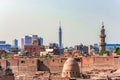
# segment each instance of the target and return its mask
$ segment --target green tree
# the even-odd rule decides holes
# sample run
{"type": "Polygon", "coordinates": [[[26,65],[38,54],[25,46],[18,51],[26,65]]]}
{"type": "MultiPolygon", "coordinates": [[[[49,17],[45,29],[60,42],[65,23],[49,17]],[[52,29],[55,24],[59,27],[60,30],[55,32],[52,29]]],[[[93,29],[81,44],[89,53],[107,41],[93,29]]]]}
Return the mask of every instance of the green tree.
{"type": "Polygon", "coordinates": [[[5,53],[0,56],[3,58],[10,58],[10,56],[6,53],[5,53]]]}
{"type": "Polygon", "coordinates": [[[110,55],[109,51],[102,51],[98,53],[101,55],[107,54],[109,57],[110,55]]]}
{"type": "Polygon", "coordinates": [[[120,48],[116,48],[115,53],[118,55],[120,55],[120,48]]]}

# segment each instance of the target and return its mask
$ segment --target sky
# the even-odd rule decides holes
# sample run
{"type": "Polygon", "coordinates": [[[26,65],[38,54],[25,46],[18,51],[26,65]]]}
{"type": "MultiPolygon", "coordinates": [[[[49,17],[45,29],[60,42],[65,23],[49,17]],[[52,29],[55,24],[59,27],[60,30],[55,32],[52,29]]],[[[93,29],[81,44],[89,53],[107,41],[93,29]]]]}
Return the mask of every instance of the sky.
{"type": "Polygon", "coordinates": [[[120,43],[119,30],[120,32],[120,0],[0,0],[0,40],[4,40],[11,44],[13,39],[18,39],[19,41],[19,46],[21,41],[22,36],[23,37],[26,35],[36,34],[43,38],[44,40],[44,44],[47,45],[50,43],[54,43],[52,42],[58,43],[58,35],[59,21],[61,21],[62,32],[63,36],[63,46],[73,46],[78,44],[91,45],[89,44],[99,43],[99,39],[100,31],[102,23],[103,21],[106,31],[106,36],[107,34],[106,41],[108,43],[120,43]]]}

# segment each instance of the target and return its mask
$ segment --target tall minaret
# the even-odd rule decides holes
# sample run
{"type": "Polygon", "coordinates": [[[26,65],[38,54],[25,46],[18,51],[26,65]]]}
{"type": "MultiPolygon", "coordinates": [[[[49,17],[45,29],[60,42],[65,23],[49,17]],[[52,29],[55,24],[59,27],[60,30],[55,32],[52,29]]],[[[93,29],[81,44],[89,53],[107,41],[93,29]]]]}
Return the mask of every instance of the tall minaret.
{"type": "Polygon", "coordinates": [[[62,31],[61,26],[61,22],[59,22],[59,48],[62,49],[62,31]]]}
{"type": "Polygon", "coordinates": [[[105,41],[105,37],[106,37],[105,33],[104,24],[102,22],[102,26],[100,34],[100,51],[105,51],[106,42],[105,41]]]}

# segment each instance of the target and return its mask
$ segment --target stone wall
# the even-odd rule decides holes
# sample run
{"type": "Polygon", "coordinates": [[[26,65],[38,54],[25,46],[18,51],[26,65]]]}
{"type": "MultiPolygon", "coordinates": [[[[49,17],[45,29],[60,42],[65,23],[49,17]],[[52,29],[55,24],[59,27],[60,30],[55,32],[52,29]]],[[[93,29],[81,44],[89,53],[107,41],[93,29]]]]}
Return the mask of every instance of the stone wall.
{"type": "MultiPolygon", "coordinates": [[[[37,72],[42,71],[40,72],[51,73],[48,75],[57,76],[61,76],[62,71],[64,63],[67,59],[68,58],[62,57],[62,58],[60,57],[58,58],[45,59],[31,58],[20,58],[19,60],[11,59],[0,59],[0,64],[3,69],[9,68],[13,70],[11,71],[16,75],[23,75],[30,76],[31,78],[35,75],[36,75],[37,72]]],[[[99,70],[114,69],[119,69],[120,67],[120,57],[115,57],[107,56],[103,57],[103,56],[92,57],[88,56],[90,57],[75,58],[78,63],[80,68],[80,72],[87,73],[85,72],[90,72],[91,70],[95,70],[95,69],[99,70]]]]}

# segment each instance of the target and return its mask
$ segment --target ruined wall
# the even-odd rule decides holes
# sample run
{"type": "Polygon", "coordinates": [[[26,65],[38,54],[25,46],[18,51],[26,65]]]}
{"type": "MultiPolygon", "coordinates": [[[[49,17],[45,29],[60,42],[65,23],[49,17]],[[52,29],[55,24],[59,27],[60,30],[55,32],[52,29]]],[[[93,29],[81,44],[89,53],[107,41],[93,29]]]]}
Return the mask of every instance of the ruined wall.
{"type": "Polygon", "coordinates": [[[105,57],[94,57],[94,69],[102,70],[102,69],[106,70],[104,69],[113,69],[114,67],[114,57],[111,57],[107,56],[105,57]]]}
{"type": "Polygon", "coordinates": [[[54,59],[42,60],[40,60],[40,67],[39,65],[40,69],[40,70],[45,71],[50,71],[52,73],[61,73],[62,71],[63,65],[66,60],[67,59],[60,58],[56,59],[52,58],[54,59]]]}
{"type": "MultiPolygon", "coordinates": [[[[28,58],[20,58],[19,60],[9,59],[0,59],[0,64],[3,69],[7,69],[5,68],[10,67],[10,70],[11,68],[14,74],[19,73],[19,75],[25,74],[26,76],[29,75],[27,76],[31,75],[32,76],[36,74],[36,72],[42,71],[45,72],[45,71],[48,72],[54,76],[58,76],[58,74],[61,75],[63,67],[64,64],[67,59],[68,58],[64,58],[62,57],[63,58],[58,58],[44,59],[28,58]]],[[[109,56],[103,57],[98,56],[96,57],[89,57],[75,58],[78,63],[80,68],[80,72],[88,72],[95,69],[99,70],[112,69],[116,69],[120,68],[120,58],[118,57],[113,57],[109,56]]]]}
{"type": "Polygon", "coordinates": [[[18,71],[18,60],[10,59],[0,59],[0,61],[2,69],[4,69],[4,70],[9,68],[12,69],[13,73],[17,73],[18,71]]]}
{"type": "Polygon", "coordinates": [[[115,57],[114,60],[114,69],[120,69],[120,57],[115,57]]]}
{"type": "Polygon", "coordinates": [[[116,67],[120,67],[120,60],[116,59],[114,57],[111,57],[111,56],[109,57],[109,56],[106,56],[106,57],[100,57],[100,56],[99,57],[84,57],[82,58],[82,66],[81,66],[82,72],[88,72],[92,70],[98,69],[97,70],[106,70],[106,69],[114,69],[115,68],[115,65],[116,67]],[[119,66],[118,66],[118,64],[117,64],[117,66],[116,66],[116,63],[119,63],[119,66]],[[117,62],[115,63],[115,62],[117,62]]]}
{"type": "Polygon", "coordinates": [[[15,80],[14,77],[15,76],[9,75],[2,75],[1,77],[0,75],[0,80],[15,80]]]}
{"type": "Polygon", "coordinates": [[[39,60],[38,64],[39,68],[38,66],[39,70],[40,71],[48,71],[49,73],[50,69],[49,67],[50,63],[50,59],[42,59],[40,60],[39,60]]]}
{"type": "Polygon", "coordinates": [[[93,66],[94,62],[94,58],[92,57],[83,57],[82,60],[81,68],[82,72],[87,72],[91,70],[92,70],[94,65],[93,66]]]}
{"type": "Polygon", "coordinates": [[[17,60],[13,59],[0,59],[0,64],[3,69],[7,69],[8,68],[12,69],[13,73],[17,73],[18,71],[21,72],[32,71],[30,72],[35,71],[39,70],[38,69],[38,64],[37,66],[38,62],[38,59],[23,59],[25,58],[17,60]]]}
{"type": "Polygon", "coordinates": [[[3,68],[1,69],[6,69],[6,59],[0,59],[0,66],[3,68]]]}
{"type": "Polygon", "coordinates": [[[38,72],[38,66],[39,68],[38,63],[38,59],[30,58],[26,59],[19,59],[19,65],[18,63],[19,67],[19,73],[28,73],[32,74],[33,73],[34,74],[37,70],[38,72]]]}

